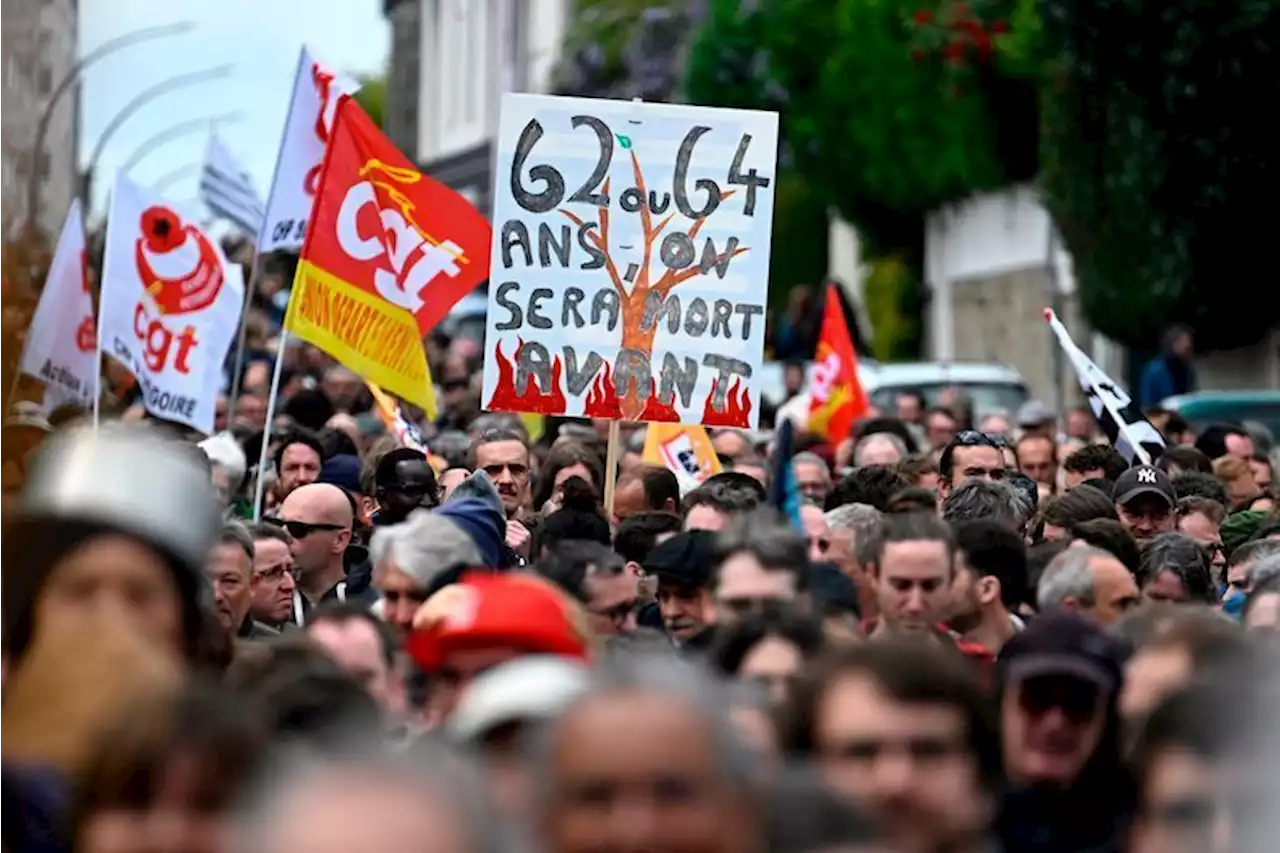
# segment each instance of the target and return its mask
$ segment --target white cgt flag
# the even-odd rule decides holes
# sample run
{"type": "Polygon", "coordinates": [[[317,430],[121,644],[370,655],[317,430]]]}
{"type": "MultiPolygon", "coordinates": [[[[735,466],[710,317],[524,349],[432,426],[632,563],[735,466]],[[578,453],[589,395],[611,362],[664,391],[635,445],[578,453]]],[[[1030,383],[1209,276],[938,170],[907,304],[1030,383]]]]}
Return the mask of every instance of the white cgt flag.
{"type": "Polygon", "coordinates": [[[216,400],[223,381],[223,367],[237,327],[245,291],[240,266],[228,263],[218,245],[196,224],[197,220],[121,175],[117,177],[111,200],[102,277],[99,341],[102,351],[123,363],[140,382],[145,406],[152,415],[209,433],[213,432],[216,400]]]}
{"type": "Polygon", "coordinates": [[[1165,447],[1163,436],[1143,415],[1124,389],[1103,372],[1074,342],[1068,331],[1051,309],[1045,308],[1044,315],[1060,345],[1070,361],[1097,421],[1116,450],[1133,464],[1149,464],[1161,455],[1165,447]]]}
{"type": "Polygon", "coordinates": [[[98,362],[93,303],[85,273],[85,240],[80,202],[73,200],[62,228],[50,268],[25,341],[20,366],[22,373],[45,382],[45,410],[49,411],[64,402],[89,407],[96,391],[98,362]]]}
{"type": "Polygon", "coordinates": [[[286,118],[265,218],[258,242],[259,251],[266,252],[284,249],[297,251],[301,249],[318,185],[320,168],[333,123],[335,109],[340,95],[354,93],[359,87],[354,81],[338,76],[315,61],[304,45],[301,50],[288,114],[286,118]]]}

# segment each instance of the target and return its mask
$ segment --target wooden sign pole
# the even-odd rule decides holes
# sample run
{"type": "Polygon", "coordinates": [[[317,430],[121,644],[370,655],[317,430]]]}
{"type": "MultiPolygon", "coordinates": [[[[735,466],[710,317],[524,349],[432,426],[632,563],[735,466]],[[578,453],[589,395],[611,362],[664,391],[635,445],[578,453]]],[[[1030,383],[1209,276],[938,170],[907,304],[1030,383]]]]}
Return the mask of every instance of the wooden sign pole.
{"type": "Polygon", "coordinates": [[[617,472],[619,460],[620,434],[620,420],[611,420],[609,426],[606,452],[604,494],[604,505],[609,518],[612,519],[614,506],[614,496],[616,488],[617,472]]]}

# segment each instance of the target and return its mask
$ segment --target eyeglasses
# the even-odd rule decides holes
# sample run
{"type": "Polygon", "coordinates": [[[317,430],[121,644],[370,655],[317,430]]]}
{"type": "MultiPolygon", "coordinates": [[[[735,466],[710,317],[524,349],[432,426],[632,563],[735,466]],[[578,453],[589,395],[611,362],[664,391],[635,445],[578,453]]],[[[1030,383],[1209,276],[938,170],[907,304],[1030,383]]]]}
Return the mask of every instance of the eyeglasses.
{"type": "Polygon", "coordinates": [[[299,540],[304,539],[316,531],[336,532],[348,529],[345,525],[326,523],[313,523],[275,518],[263,519],[276,526],[284,528],[292,538],[299,540]]]}
{"type": "Polygon", "coordinates": [[[292,567],[281,564],[254,575],[253,579],[255,583],[277,583],[283,580],[286,575],[293,575],[292,567]]]}

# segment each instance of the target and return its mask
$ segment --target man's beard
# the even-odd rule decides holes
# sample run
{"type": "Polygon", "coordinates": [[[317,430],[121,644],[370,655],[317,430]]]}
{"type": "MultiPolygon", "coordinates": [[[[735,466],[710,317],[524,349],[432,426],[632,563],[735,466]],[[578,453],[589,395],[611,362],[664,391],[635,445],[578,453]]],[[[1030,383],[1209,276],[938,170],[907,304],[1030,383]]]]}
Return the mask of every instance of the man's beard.
{"type": "Polygon", "coordinates": [[[947,620],[947,627],[959,634],[966,634],[978,628],[982,623],[982,613],[979,607],[973,604],[963,611],[955,613],[947,620]]]}

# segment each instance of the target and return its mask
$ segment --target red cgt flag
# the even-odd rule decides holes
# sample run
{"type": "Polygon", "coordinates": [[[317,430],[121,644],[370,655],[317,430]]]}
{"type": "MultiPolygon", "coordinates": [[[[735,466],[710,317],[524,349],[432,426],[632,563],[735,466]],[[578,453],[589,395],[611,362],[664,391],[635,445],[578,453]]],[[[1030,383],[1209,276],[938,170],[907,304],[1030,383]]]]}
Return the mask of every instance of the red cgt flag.
{"type": "Polygon", "coordinates": [[[424,408],[428,407],[430,381],[421,340],[460,299],[488,277],[491,229],[487,220],[467,200],[444,185],[420,173],[381,132],[355,101],[347,96],[339,99],[284,327],[322,349],[366,379],[424,408]]]}
{"type": "Polygon", "coordinates": [[[868,400],[857,376],[857,356],[845,318],[840,297],[835,285],[831,284],[827,288],[823,320],[816,352],[814,372],[810,387],[809,431],[824,436],[835,444],[848,437],[853,424],[866,413],[869,407],[868,400]]]}

